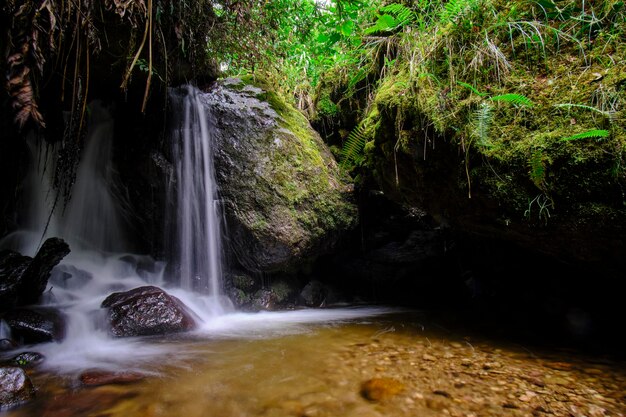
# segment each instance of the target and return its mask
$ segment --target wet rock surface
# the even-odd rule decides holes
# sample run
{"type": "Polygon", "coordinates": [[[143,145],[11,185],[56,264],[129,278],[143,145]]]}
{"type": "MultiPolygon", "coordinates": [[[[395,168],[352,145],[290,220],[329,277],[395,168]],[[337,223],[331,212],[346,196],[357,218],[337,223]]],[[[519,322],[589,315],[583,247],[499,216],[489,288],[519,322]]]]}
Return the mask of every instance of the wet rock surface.
{"type": "Polygon", "coordinates": [[[364,382],[361,387],[361,395],[365,398],[371,401],[382,401],[387,400],[402,392],[405,388],[404,384],[397,380],[392,378],[373,378],[364,382]]]}
{"type": "Polygon", "coordinates": [[[101,307],[107,308],[111,332],[114,336],[121,337],[175,333],[193,329],[196,324],[192,314],[181,301],[157,287],[149,286],[144,286],[125,292],[111,294],[103,302],[101,307]]]}
{"type": "Polygon", "coordinates": [[[48,238],[41,247],[34,258],[23,256],[16,252],[9,250],[0,251],[0,311],[5,311],[15,306],[30,304],[36,303],[46,288],[51,271],[70,251],[69,246],[61,238],[48,238]]]}
{"type": "Polygon", "coordinates": [[[30,400],[35,397],[35,392],[29,377],[26,374],[24,370],[18,367],[0,367],[0,411],[6,409],[14,407],[30,400]]]}
{"type": "Polygon", "coordinates": [[[52,308],[45,308],[22,308],[12,310],[5,315],[4,318],[11,330],[11,334],[15,340],[28,344],[35,343],[41,343],[53,341],[59,341],[63,339],[65,335],[65,319],[62,313],[52,308]]]}
{"type": "Polygon", "coordinates": [[[25,369],[32,368],[37,366],[45,361],[45,356],[40,353],[36,352],[23,352],[11,358],[8,362],[12,365],[21,367],[25,369]]]}
{"type": "Polygon", "coordinates": [[[82,373],[79,378],[81,382],[84,386],[97,386],[113,384],[126,384],[140,381],[144,379],[146,375],[135,372],[116,372],[101,370],[93,370],[82,373]]]}
{"type": "Polygon", "coordinates": [[[214,117],[213,137],[217,144],[215,156],[216,178],[219,184],[229,227],[229,246],[239,263],[247,270],[269,272],[297,268],[302,262],[302,257],[315,257],[329,250],[347,230],[356,224],[356,207],[351,201],[351,187],[341,172],[327,147],[301,114],[272,93],[235,79],[229,79],[215,85],[204,98],[214,117]]]}

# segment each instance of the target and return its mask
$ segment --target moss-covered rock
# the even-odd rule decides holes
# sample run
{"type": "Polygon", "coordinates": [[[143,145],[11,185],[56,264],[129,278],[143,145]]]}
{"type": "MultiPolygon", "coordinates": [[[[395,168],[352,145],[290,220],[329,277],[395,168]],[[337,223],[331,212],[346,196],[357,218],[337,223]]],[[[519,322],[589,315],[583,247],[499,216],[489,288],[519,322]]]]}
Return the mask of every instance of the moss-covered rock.
{"type": "Polygon", "coordinates": [[[297,267],[303,258],[314,257],[330,249],[342,234],[356,224],[357,209],[351,200],[351,186],[347,178],[342,174],[330,152],[304,116],[271,91],[238,79],[228,79],[216,84],[207,96],[215,124],[216,158],[217,176],[228,222],[230,247],[241,265],[251,271],[273,272],[297,267]]]}
{"type": "Polygon", "coordinates": [[[623,45],[613,55],[614,63],[604,63],[596,57],[598,50],[592,48],[587,56],[579,53],[577,43],[545,56],[545,68],[539,68],[502,47],[510,61],[511,73],[501,79],[474,77],[472,85],[463,81],[472,81],[468,74],[456,74],[454,78],[448,73],[450,66],[435,68],[432,73],[413,77],[401,63],[397,70],[380,81],[368,112],[362,121],[375,130],[368,133],[368,142],[364,149],[365,168],[361,174],[369,174],[388,196],[400,203],[420,207],[443,223],[477,235],[507,240],[569,262],[593,261],[619,270],[623,258],[626,217],[624,150],[626,146],[626,129],[623,45]],[[520,94],[532,102],[524,105],[509,100],[520,94]],[[595,131],[603,134],[589,137],[576,136],[595,131]]]}

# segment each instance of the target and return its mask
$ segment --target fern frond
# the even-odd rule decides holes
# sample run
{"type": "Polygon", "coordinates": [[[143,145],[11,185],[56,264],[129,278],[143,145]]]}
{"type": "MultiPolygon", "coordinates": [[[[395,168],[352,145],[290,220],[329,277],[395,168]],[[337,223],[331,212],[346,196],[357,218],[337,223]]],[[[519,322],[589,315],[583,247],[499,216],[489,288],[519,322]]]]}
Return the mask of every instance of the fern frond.
{"type": "Polygon", "coordinates": [[[481,97],[485,97],[487,93],[483,93],[477,90],[476,88],[469,84],[464,82],[458,81],[457,80],[457,84],[468,89],[469,89],[475,94],[481,97]]]}
{"type": "Polygon", "coordinates": [[[353,129],[348,136],[341,150],[341,165],[343,168],[347,168],[358,165],[363,161],[364,156],[363,151],[368,138],[366,132],[366,125],[363,121],[353,129]]]}
{"type": "Polygon", "coordinates": [[[558,104],[554,105],[555,107],[560,108],[578,108],[580,109],[592,111],[600,114],[611,119],[613,115],[612,112],[606,111],[604,111],[595,107],[579,104],[565,103],[561,103],[563,104],[558,104]]]}
{"type": "Polygon", "coordinates": [[[416,16],[415,12],[403,4],[396,3],[392,3],[383,7],[379,10],[384,14],[379,15],[375,24],[364,31],[367,36],[375,33],[392,31],[403,27],[412,23],[416,20],[416,16]]]}
{"type": "Polygon", "coordinates": [[[590,130],[585,132],[580,133],[567,137],[561,139],[561,141],[568,141],[584,139],[595,138],[607,138],[611,133],[607,130],[590,130]]]}
{"type": "Polygon", "coordinates": [[[514,105],[518,105],[532,107],[534,103],[530,99],[523,95],[517,94],[505,94],[491,97],[491,101],[497,101],[509,103],[514,105]]]}
{"type": "Polygon", "coordinates": [[[531,155],[528,163],[530,169],[529,173],[530,177],[533,182],[539,189],[543,190],[545,187],[545,181],[546,169],[544,156],[541,150],[535,150],[531,155]]]}
{"type": "Polygon", "coordinates": [[[395,16],[402,26],[413,22],[416,18],[415,12],[406,6],[402,4],[398,3],[392,3],[382,7],[380,10],[385,13],[389,13],[395,16]]]}
{"type": "Polygon", "coordinates": [[[445,5],[443,9],[440,14],[440,20],[443,25],[454,22],[458,19],[463,17],[471,7],[472,7],[478,2],[475,0],[449,0],[445,5]]]}
{"type": "Polygon", "coordinates": [[[482,102],[480,106],[474,113],[475,125],[475,129],[474,133],[477,140],[477,143],[481,146],[490,147],[491,145],[489,142],[489,132],[492,120],[492,107],[486,102],[482,102]]]}

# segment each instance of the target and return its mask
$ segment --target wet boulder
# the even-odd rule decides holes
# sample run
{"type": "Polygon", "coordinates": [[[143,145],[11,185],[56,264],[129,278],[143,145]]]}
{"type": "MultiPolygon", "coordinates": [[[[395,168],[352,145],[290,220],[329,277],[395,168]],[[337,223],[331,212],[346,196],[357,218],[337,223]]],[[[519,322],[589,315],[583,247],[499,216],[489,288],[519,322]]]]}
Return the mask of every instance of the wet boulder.
{"type": "Polygon", "coordinates": [[[24,272],[27,268],[31,260],[31,258],[10,250],[0,251],[0,311],[5,311],[15,305],[17,301],[20,289],[21,279],[24,272]]]}
{"type": "Polygon", "coordinates": [[[0,309],[5,311],[15,306],[33,304],[37,302],[46,288],[52,270],[70,251],[69,246],[61,238],[49,238],[43,244],[33,259],[10,250],[0,251],[0,309]]]}
{"type": "Polygon", "coordinates": [[[26,369],[35,367],[45,361],[45,357],[43,354],[36,352],[30,352],[26,351],[18,354],[9,360],[9,363],[14,366],[18,366],[26,369]]]}
{"type": "Polygon", "coordinates": [[[276,294],[270,289],[259,289],[251,298],[248,308],[253,311],[270,310],[275,310],[278,302],[276,294]]]}
{"type": "Polygon", "coordinates": [[[299,295],[299,302],[304,305],[308,307],[319,307],[325,304],[327,294],[329,290],[325,285],[318,281],[314,280],[308,283],[302,290],[299,295]]]}
{"type": "Polygon", "coordinates": [[[125,292],[113,293],[104,300],[101,307],[106,308],[111,332],[114,336],[121,337],[164,334],[188,331],[196,327],[196,322],[191,311],[177,298],[168,294],[160,288],[152,286],[144,286],[125,292]]]}
{"type": "Polygon", "coordinates": [[[13,340],[4,338],[6,339],[0,339],[0,352],[13,350],[14,349],[18,346],[13,340]]]}
{"type": "Polygon", "coordinates": [[[97,386],[115,384],[126,384],[136,382],[143,380],[146,376],[140,373],[128,371],[115,372],[103,370],[91,370],[82,373],[79,379],[84,386],[97,386]]]}
{"type": "Polygon", "coordinates": [[[305,258],[312,259],[331,250],[342,236],[356,225],[358,211],[352,200],[352,187],[347,176],[340,171],[330,151],[302,114],[269,90],[247,84],[237,79],[229,79],[217,83],[203,98],[214,117],[213,139],[216,143],[215,156],[216,177],[224,204],[228,224],[230,249],[243,267],[250,271],[273,272],[297,269],[305,258]]]}
{"type": "Polygon", "coordinates": [[[31,381],[22,368],[16,367],[0,367],[0,410],[8,409],[33,399],[35,395],[35,391],[31,381]]]}
{"type": "Polygon", "coordinates": [[[26,344],[50,342],[63,340],[65,333],[65,318],[58,310],[47,308],[22,308],[12,310],[5,315],[4,319],[10,328],[13,338],[26,344]]]}

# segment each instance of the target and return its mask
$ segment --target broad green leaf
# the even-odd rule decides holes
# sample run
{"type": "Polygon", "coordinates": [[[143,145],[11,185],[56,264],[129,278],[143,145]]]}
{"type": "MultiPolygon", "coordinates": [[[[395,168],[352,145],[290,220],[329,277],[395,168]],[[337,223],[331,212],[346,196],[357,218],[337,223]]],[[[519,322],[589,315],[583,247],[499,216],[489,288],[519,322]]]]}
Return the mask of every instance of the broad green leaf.
{"type": "Polygon", "coordinates": [[[354,29],[355,25],[353,21],[349,20],[347,20],[340,26],[340,30],[343,35],[347,37],[351,35],[354,29]]]}

